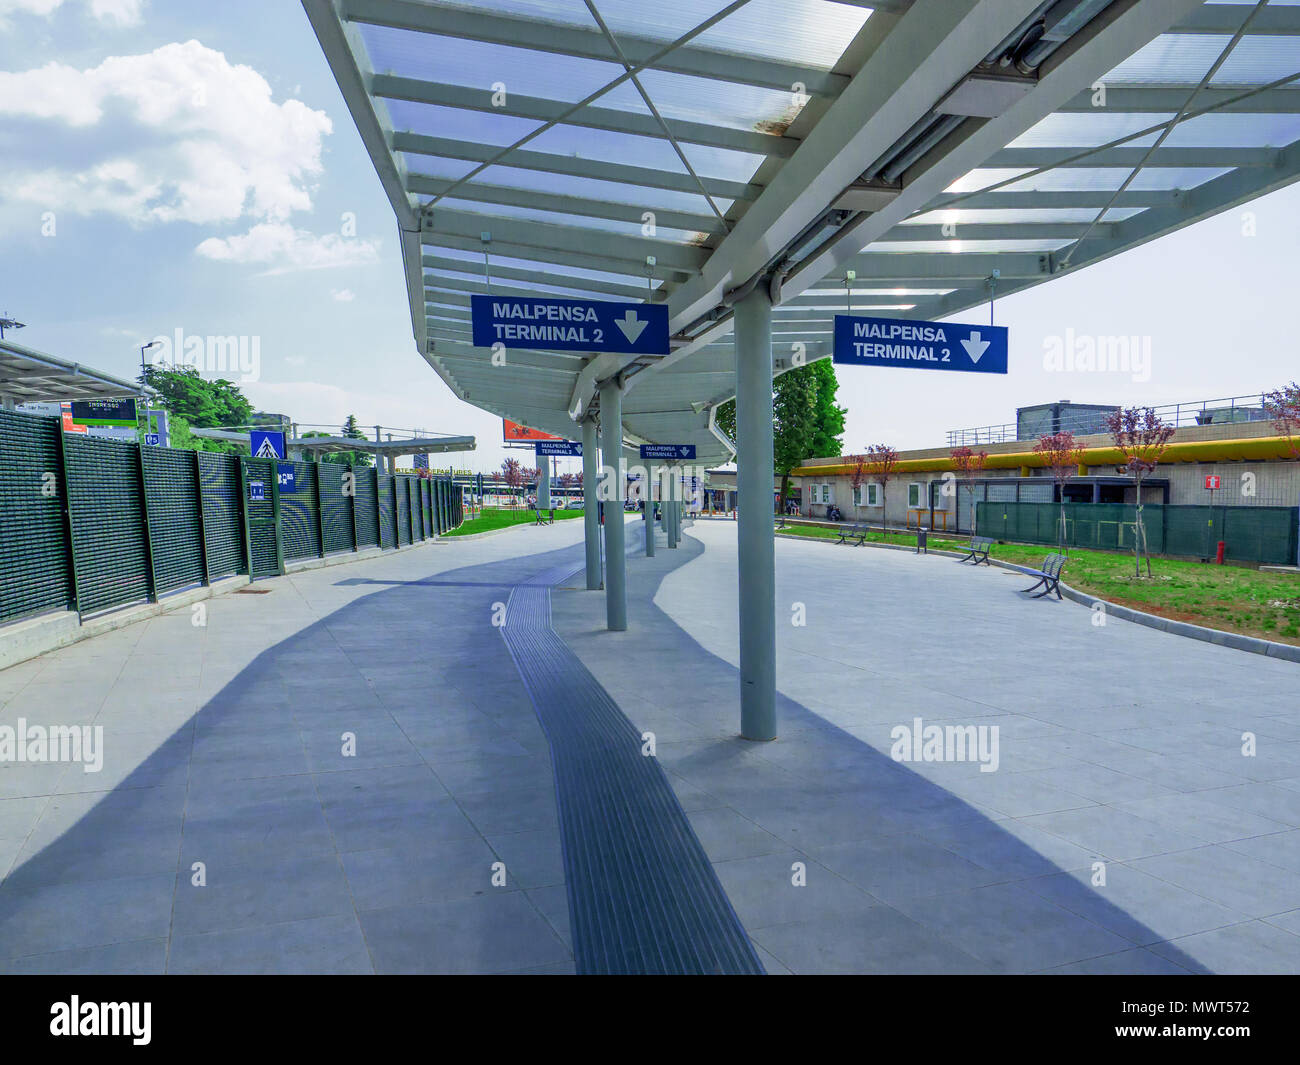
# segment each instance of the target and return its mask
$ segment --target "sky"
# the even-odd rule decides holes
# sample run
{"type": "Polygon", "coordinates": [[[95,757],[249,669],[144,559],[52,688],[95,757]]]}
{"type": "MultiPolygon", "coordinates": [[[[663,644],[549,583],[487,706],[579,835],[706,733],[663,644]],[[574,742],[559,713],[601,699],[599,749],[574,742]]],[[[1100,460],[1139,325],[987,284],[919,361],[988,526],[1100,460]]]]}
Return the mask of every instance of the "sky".
{"type": "MultiPolygon", "coordinates": [[[[127,378],[137,376],[142,342],[233,335],[245,339],[244,391],[258,408],[288,414],[301,425],[337,427],[352,413],[361,423],[477,436],[478,451],[454,458],[457,467],[496,470],[503,457],[500,419],[456,399],[417,352],[412,338],[395,221],[300,3],[282,0],[0,0],[0,310],[28,324],[11,340],[127,378]]],[[[1295,251],[1300,245],[1300,189],[1292,187],[1087,269],[996,302],[995,322],[1010,327],[1010,373],[1005,377],[840,366],[839,402],[847,408],[845,450],[884,442],[900,448],[943,446],[949,429],[1012,422],[1017,406],[1056,401],[1158,404],[1258,393],[1300,377],[1294,327],[1295,251]],[[1070,338],[1128,336],[1150,362],[1104,373],[1050,367],[1047,355],[1070,338]]],[[[986,305],[955,317],[986,324],[986,305]]]]}

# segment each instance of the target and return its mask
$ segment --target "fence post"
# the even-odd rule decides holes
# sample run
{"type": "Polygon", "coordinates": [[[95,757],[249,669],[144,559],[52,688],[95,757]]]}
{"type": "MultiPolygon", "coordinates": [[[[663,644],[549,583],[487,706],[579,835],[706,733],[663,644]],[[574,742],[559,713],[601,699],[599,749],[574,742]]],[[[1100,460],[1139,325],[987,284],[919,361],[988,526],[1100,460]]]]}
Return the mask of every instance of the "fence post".
{"type": "Polygon", "coordinates": [[[148,598],[154,602],[158,601],[157,587],[151,539],[151,526],[149,512],[149,497],[144,450],[145,445],[137,443],[136,447],[144,526],[144,541],[149,580],[148,589],[148,598]]]}
{"type": "Polygon", "coordinates": [[[317,500],[318,536],[319,557],[324,558],[325,552],[324,513],[322,491],[322,485],[320,473],[320,462],[318,457],[316,462],[312,462],[317,500]]]}
{"type": "Polygon", "coordinates": [[[202,474],[199,457],[199,451],[192,451],[196,491],[202,572],[203,576],[203,583],[206,587],[211,585],[207,550],[204,503],[203,496],[202,474]]]}
{"type": "Polygon", "coordinates": [[[247,470],[245,456],[237,456],[238,464],[238,492],[239,508],[243,533],[243,540],[245,571],[251,582],[254,578],[252,570],[252,557],[251,538],[247,502],[247,470]]]}
{"type": "Polygon", "coordinates": [[[70,608],[76,611],[80,617],[79,587],[73,531],[72,514],[72,493],[67,471],[68,466],[66,456],[65,437],[60,417],[58,421],[59,447],[59,467],[58,474],[63,500],[62,511],[68,560],[71,597],[70,608]]]}
{"type": "Polygon", "coordinates": [[[377,465],[371,472],[373,476],[374,486],[373,496],[375,501],[376,539],[378,548],[382,551],[382,503],[380,495],[380,485],[378,479],[379,475],[377,465]]]}
{"type": "Polygon", "coordinates": [[[272,492],[273,520],[277,557],[277,567],[278,575],[284,575],[285,571],[284,563],[283,540],[281,532],[281,507],[280,498],[278,460],[274,459],[263,460],[268,463],[270,473],[269,480],[272,492]]]}
{"type": "Polygon", "coordinates": [[[354,554],[359,550],[356,508],[356,470],[354,464],[348,464],[348,473],[351,479],[352,492],[349,497],[349,507],[351,518],[353,545],[354,554]]]}

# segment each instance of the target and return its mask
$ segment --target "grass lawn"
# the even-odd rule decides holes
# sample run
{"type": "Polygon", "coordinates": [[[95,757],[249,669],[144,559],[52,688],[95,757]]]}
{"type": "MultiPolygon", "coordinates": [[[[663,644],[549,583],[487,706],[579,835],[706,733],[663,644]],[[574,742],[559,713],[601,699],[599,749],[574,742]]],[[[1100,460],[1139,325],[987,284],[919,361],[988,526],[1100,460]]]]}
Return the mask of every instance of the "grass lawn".
{"type": "MultiPolygon", "coordinates": [[[[465,520],[458,528],[445,534],[447,536],[465,535],[484,532],[522,524],[531,524],[535,522],[536,516],[534,510],[483,507],[479,517],[465,520]]],[[[554,512],[556,521],[581,517],[584,512],[580,509],[558,509],[554,512]]]]}
{"type": "MultiPolygon", "coordinates": [[[[1153,578],[1134,578],[1134,559],[1128,554],[1071,548],[1063,577],[1069,585],[1099,598],[1175,620],[1300,646],[1300,574],[1263,572],[1238,566],[1221,566],[1161,558],[1152,559],[1153,578]]],[[[990,557],[1015,564],[1038,567],[1054,548],[1049,546],[995,543],[990,557]]],[[[812,537],[838,539],[836,529],[789,525],[780,532],[812,537]]],[[[873,531],[867,541],[916,546],[915,533],[884,535],[873,531]]],[[[938,549],[964,549],[963,541],[931,535],[927,546],[938,549]]]]}

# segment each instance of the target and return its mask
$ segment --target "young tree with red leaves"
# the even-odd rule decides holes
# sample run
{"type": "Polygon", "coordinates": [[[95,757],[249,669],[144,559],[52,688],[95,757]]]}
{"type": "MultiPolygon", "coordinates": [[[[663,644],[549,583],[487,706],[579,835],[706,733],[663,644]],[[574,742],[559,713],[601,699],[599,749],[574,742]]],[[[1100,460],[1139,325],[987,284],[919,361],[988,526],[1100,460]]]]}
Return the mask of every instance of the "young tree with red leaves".
{"type": "Polygon", "coordinates": [[[503,461],[501,469],[501,476],[509,490],[513,493],[521,490],[525,480],[525,472],[520,461],[512,457],[508,457],[503,461]]]}
{"type": "Polygon", "coordinates": [[[864,465],[865,471],[881,484],[882,504],[882,531],[888,536],[887,486],[889,481],[896,471],[899,459],[898,451],[884,444],[868,446],[864,465]]]}
{"type": "Polygon", "coordinates": [[[1083,448],[1069,430],[1042,435],[1034,446],[1033,451],[1042,456],[1045,467],[1051,471],[1054,479],[1060,504],[1060,518],[1058,544],[1062,551],[1066,551],[1066,517],[1064,487],[1069,478],[1075,475],[1083,459],[1083,448]]]}
{"type": "Polygon", "coordinates": [[[1124,467],[1134,479],[1136,491],[1135,552],[1135,576],[1141,577],[1141,560],[1145,554],[1148,578],[1152,573],[1143,516],[1142,482],[1156,467],[1176,429],[1158,417],[1153,408],[1120,408],[1106,417],[1106,424],[1117,448],[1126,460],[1124,467]]]}
{"type": "Polygon", "coordinates": [[[852,498],[856,507],[859,496],[859,491],[867,477],[866,458],[863,454],[847,456],[847,463],[853,467],[850,476],[850,480],[852,488],[852,498]]]}
{"type": "Polygon", "coordinates": [[[1296,439],[1300,432],[1300,383],[1293,382],[1282,388],[1265,394],[1263,401],[1265,413],[1272,419],[1277,432],[1286,437],[1293,458],[1300,459],[1300,442],[1296,439]]]}
{"type": "Polygon", "coordinates": [[[970,509],[970,528],[973,536],[976,528],[976,503],[974,495],[974,481],[984,470],[989,456],[986,451],[975,452],[968,445],[951,450],[950,456],[954,469],[967,484],[970,509]]]}

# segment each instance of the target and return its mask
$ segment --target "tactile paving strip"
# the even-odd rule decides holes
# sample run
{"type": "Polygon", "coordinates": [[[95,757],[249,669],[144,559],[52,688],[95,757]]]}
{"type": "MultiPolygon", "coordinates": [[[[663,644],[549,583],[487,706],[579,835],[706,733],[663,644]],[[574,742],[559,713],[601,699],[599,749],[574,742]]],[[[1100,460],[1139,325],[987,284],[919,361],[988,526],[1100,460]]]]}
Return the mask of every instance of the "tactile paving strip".
{"type": "Polygon", "coordinates": [[[508,602],[503,635],[532,700],[551,749],[576,967],[579,974],[674,974],[741,973],[762,974],[764,970],[658,760],[642,755],[642,738],[609,695],[551,627],[550,588],[571,576],[582,564],[550,568],[514,588],[508,602]]]}

